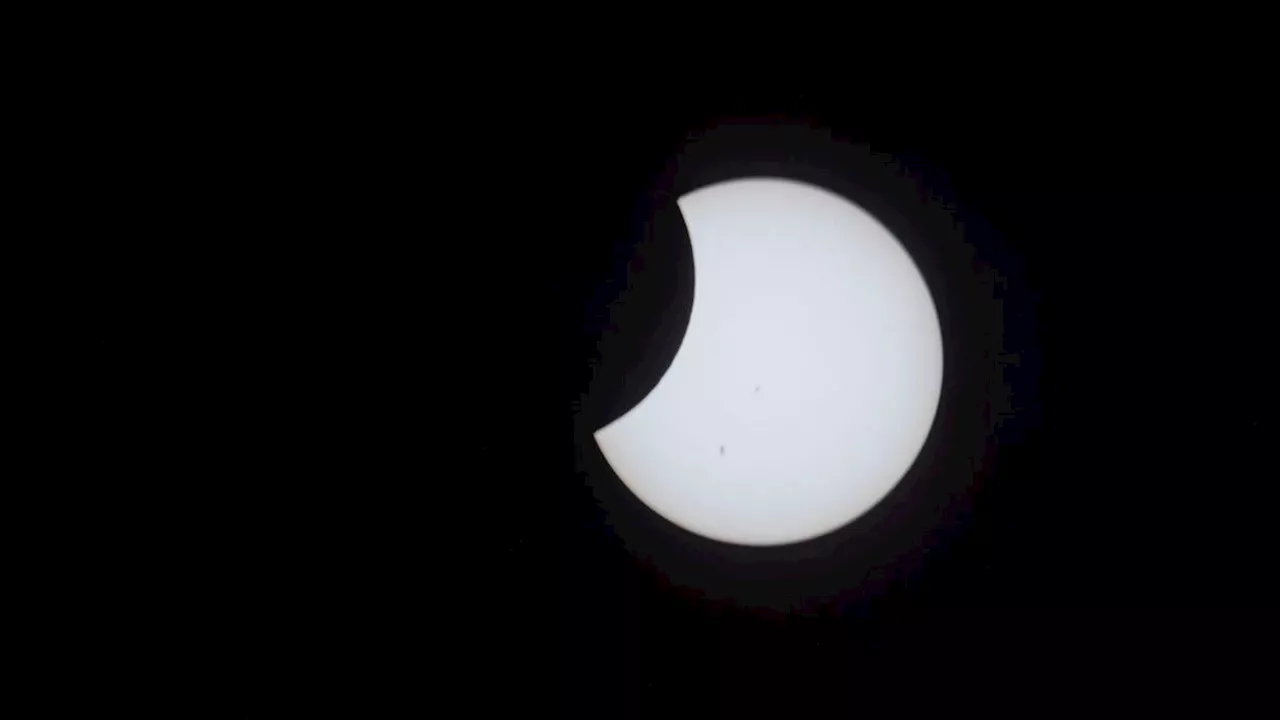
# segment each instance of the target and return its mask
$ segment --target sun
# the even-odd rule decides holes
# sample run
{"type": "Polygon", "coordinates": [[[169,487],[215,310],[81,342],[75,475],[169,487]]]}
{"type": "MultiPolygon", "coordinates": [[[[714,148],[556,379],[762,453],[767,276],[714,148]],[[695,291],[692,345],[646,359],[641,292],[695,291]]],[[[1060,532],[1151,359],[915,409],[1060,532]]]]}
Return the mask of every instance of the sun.
{"type": "Polygon", "coordinates": [[[695,273],[693,308],[685,336],[670,367],[651,392],[630,411],[594,434],[603,456],[626,486],[646,505],[680,527],[714,540],[743,545],[780,545],[803,541],[836,530],[866,513],[895,487],[921,452],[936,415],[942,387],[942,334],[930,290],[908,252],[878,220],[847,198],[814,185],[773,177],[747,177],[702,187],[677,201],[691,240],[695,273]]]}

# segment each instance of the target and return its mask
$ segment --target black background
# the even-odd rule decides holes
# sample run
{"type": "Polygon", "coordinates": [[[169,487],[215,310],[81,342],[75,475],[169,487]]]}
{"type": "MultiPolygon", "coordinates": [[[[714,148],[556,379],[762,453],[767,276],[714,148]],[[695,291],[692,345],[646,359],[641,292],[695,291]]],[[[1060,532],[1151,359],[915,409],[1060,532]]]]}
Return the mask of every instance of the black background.
{"type": "Polygon", "coordinates": [[[414,692],[431,678],[462,676],[480,704],[593,717],[695,711],[738,715],[935,701],[946,707],[998,696],[1029,712],[1068,701],[1228,699],[1258,682],[1275,636],[1271,516],[1273,506],[1270,251],[1275,239],[1276,145],[1257,106],[1228,93],[1196,99],[1202,115],[1188,114],[1185,96],[1076,90],[1070,96],[986,91],[976,78],[947,88],[905,82],[896,95],[838,84],[814,87],[677,88],[643,80],[598,84],[540,79],[464,101],[439,101],[425,120],[415,97],[361,80],[324,134],[300,132],[329,106],[323,103],[268,129],[273,151],[256,159],[269,185],[278,166],[320,191],[279,197],[291,217],[307,219],[308,233],[271,229],[289,240],[279,274],[293,280],[238,361],[259,382],[234,435],[277,450],[278,460],[251,462],[236,495],[255,499],[228,511],[244,534],[214,553],[232,613],[221,626],[244,659],[237,686],[324,701],[336,692],[430,704],[414,692]],[[772,564],[760,593],[726,582],[716,553],[640,538],[581,465],[575,424],[607,334],[617,363],[654,342],[648,312],[670,310],[657,290],[616,317],[601,312],[622,288],[662,274],[662,263],[634,263],[636,231],[651,218],[644,198],[690,133],[723,124],[808,126],[899,160],[922,190],[945,198],[981,256],[969,269],[1001,276],[1014,397],[1006,429],[989,437],[989,461],[952,513],[921,534],[899,533],[911,557],[869,570],[835,554],[817,561],[824,589],[812,595],[814,564],[772,564]],[[324,145],[339,130],[347,143],[324,145]]]}
{"type": "MultiPolygon", "coordinates": [[[[1102,99],[1070,118],[987,101],[923,103],[886,112],[816,94],[742,95],[670,103],[675,109],[574,116],[581,131],[538,166],[575,183],[570,203],[587,209],[582,230],[570,231],[565,275],[563,402],[572,414],[605,332],[597,315],[601,284],[615,283],[631,246],[621,240],[637,195],[688,133],[726,123],[808,125],[893,156],[922,173],[922,185],[952,200],[955,213],[968,215],[979,253],[1007,279],[1005,343],[1035,393],[1020,397],[1011,427],[996,438],[995,460],[960,516],[939,521],[944,532],[919,539],[924,565],[884,583],[850,569],[843,595],[766,608],[704,591],[718,568],[681,575],[638,550],[591,490],[590,478],[569,462],[561,473],[560,533],[553,548],[532,546],[532,535],[512,534],[509,563],[539,577],[553,553],[559,563],[557,659],[564,701],[588,712],[650,713],[683,701],[709,711],[846,707],[937,689],[1009,683],[1011,695],[1035,698],[1041,685],[1075,697],[1143,695],[1155,688],[1238,672],[1274,626],[1262,611],[1272,606],[1270,504],[1275,496],[1266,461],[1267,400],[1267,250],[1276,235],[1272,140],[1246,123],[1193,127],[1168,107],[1138,102],[1120,112],[1101,113],[1102,99]]],[[[770,574],[772,587],[805,579],[770,574]]],[[[1220,117],[1242,118],[1245,110],[1222,107],[1220,117]]],[[[652,268],[630,269],[632,282],[652,268]]]]}
{"type": "MultiPolygon", "coordinates": [[[[970,40],[943,63],[915,56],[929,40],[864,22],[833,50],[883,36],[887,49],[872,63],[756,45],[757,71],[737,66],[742,53],[696,59],[665,30],[620,64],[520,27],[539,47],[480,47],[444,21],[402,23],[410,39],[348,25],[313,31],[292,15],[277,25],[247,17],[200,45],[183,30],[141,32],[176,46],[159,51],[89,25],[112,48],[68,61],[68,83],[47,82],[47,92],[73,101],[49,120],[69,163],[45,168],[86,200],[51,209],[48,217],[89,222],[82,254],[56,243],[55,275],[73,269],[86,297],[76,315],[86,328],[83,412],[71,414],[92,441],[53,454],[87,459],[86,492],[51,481],[57,519],[90,529],[47,573],[73,578],[53,621],[93,654],[49,641],[50,652],[108,677],[131,652],[159,666],[130,673],[140,696],[197,679],[183,702],[230,701],[238,718],[352,701],[355,716],[386,702],[401,714],[500,711],[595,718],[694,713],[735,717],[905,708],[929,700],[950,713],[987,713],[996,699],[1025,717],[1077,702],[1099,712],[1191,704],[1226,716],[1264,692],[1275,660],[1273,263],[1280,181],[1271,84],[1248,76],[1251,62],[1212,69],[1200,61],[1210,50],[1188,40],[1184,69],[1135,48],[1131,67],[1096,63],[1082,39],[1056,75],[1014,51],[970,40]],[[724,122],[805,124],[899,159],[962,214],[985,263],[1007,279],[1005,346],[1021,360],[1012,420],[959,512],[919,539],[911,561],[872,576],[833,557],[820,567],[838,592],[809,596],[809,576],[772,569],[765,597],[705,591],[722,569],[700,549],[701,576],[627,532],[579,465],[575,423],[606,329],[599,311],[619,284],[662,268],[631,263],[631,237],[647,216],[638,202],[690,132],[724,122]],[[960,68],[955,59],[989,51],[992,68],[960,68]],[[439,689],[463,690],[461,708],[438,698],[439,689]]],[[[642,302],[629,309],[624,348],[645,348],[642,302]]],[[[603,44],[633,29],[610,19],[603,44]]]]}

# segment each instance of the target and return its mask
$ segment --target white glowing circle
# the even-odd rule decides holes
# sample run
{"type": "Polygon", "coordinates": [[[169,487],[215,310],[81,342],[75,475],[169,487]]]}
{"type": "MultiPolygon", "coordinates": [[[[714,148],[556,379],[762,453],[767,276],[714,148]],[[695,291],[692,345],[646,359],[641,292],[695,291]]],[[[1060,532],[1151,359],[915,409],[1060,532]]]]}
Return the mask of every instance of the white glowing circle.
{"type": "Polygon", "coordinates": [[[848,200],[818,187],[782,179],[752,178],[721,183],[691,192],[678,200],[691,240],[696,275],[693,308],[685,336],[672,364],[653,390],[628,413],[594,434],[603,456],[628,488],[650,508],[682,528],[709,538],[742,545],[780,545],[828,534],[867,512],[900,481],[923,447],[938,407],[942,381],[942,344],[939,320],[924,280],[907,252],[882,224],[848,200]]]}

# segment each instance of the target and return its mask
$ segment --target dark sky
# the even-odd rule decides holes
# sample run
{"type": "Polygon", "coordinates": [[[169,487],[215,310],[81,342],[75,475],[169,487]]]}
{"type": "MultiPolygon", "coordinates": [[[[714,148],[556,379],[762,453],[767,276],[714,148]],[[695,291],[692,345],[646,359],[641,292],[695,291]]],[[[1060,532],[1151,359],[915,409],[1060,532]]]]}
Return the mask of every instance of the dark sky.
{"type": "MultiPolygon", "coordinates": [[[[1265,440],[1275,425],[1267,394],[1269,305],[1267,249],[1275,240],[1274,147],[1266,136],[1181,125],[1152,106],[1125,115],[1060,118],[978,104],[994,118],[986,124],[963,108],[917,107],[859,118],[859,109],[799,99],[760,113],[722,109],[583,122],[591,141],[568,153],[589,177],[592,222],[622,230],[630,200],[691,127],[802,123],[897,159],[963,223],[980,264],[950,273],[995,273],[1002,323],[994,347],[1005,352],[1006,416],[986,437],[987,456],[951,512],[938,511],[912,530],[871,530],[850,542],[898,544],[870,564],[846,545],[820,548],[818,560],[719,554],[694,540],[625,516],[644,512],[623,500],[601,501],[601,482],[577,465],[567,476],[557,556],[562,689],[571,704],[603,710],[658,708],[678,697],[717,708],[796,703],[856,707],[863,693],[938,681],[1028,683],[1055,673],[1083,673],[1091,687],[1138,664],[1157,674],[1246,646],[1238,634],[1259,633],[1253,614],[1274,604],[1270,520],[1274,491],[1265,440]]],[[[645,326],[639,315],[667,312],[678,321],[679,276],[656,280],[658,250],[621,241],[621,254],[638,253],[647,261],[624,276],[587,231],[572,251],[566,318],[569,397],[614,358],[673,344],[667,325],[645,326]],[[642,329],[591,371],[575,365],[633,327],[642,329]],[[596,316],[602,294],[638,298],[605,321],[596,316]],[[646,296],[645,282],[665,288],[646,296]]],[[[628,367],[618,412],[651,386],[660,370],[628,367]]],[[[517,566],[538,567],[551,556],[526,550],[516,539],[517,566]]],[[[915,519],[936,510],[924,489],[906,513],[915,519]]],[[[977,320],[952,329],[974,337],[992,328],[977,320]]]]}
{"type": "Polygon", "coordinates": [[[269,382],[259,444],[286,436],[285,410],[312,428],[289,455],[314,461],[306,473],[255,464],[241,487],[255,501],[228,511],[246,529],[221,561],[238,602],[254,667],[294,666],[301,686],[363,674],[378,692],[410,691],[441,662],[473,679],[484,700],[557,716],[654,717],[688,705],[708,713],[856,709],[870,696],[889,707],[924,696],[947,707],[976,693],[1025,695],[1028,714],[1059,698],[1143,697],[1203,686],[1208,672],[1245,686],[1275,645],[1273,410],[1272,285],[1278,187],[1276,142],[1256,108],[1223,98],[1203,101],[1214,121],[1192,118],[1179,94],[1053,97],[981,90],[977,81],[886,96],[835,85],[819,91],[677,91],[657,83],[548,85],[544,91],[441,102],[425,118],[397,87],[360,95],[399,98],[384,107],[371,102],[293,154],[262,155],[329,188],[288,205],[293,216],[315,219],[313,234],[289,234],[287,274],[298,281],[238,362],[269,382]],[[767,156],[767,164],[816,163],[818,175],[864,193],[864,203],[898,213],[916,251],[937,243],[926,276],[948,282],[956,414],[900,503],[831,542],[764,554],[723,548],[678,533],[649,516],[592,462],[575,432],[643,398],[678,346],[690,290],[679,221],[670,204],[681,188],[732,170],[743,139],[700,161],[704,175],[665,175],[690,134],[724,126],[809,128],[826,138],[767,156]],[[858,161],[823,162],[867,149],[895,161],[899,181],[849,176],[858,161]],[[291,350],[278,366],[256,350],[258,342],[291,350]]]}

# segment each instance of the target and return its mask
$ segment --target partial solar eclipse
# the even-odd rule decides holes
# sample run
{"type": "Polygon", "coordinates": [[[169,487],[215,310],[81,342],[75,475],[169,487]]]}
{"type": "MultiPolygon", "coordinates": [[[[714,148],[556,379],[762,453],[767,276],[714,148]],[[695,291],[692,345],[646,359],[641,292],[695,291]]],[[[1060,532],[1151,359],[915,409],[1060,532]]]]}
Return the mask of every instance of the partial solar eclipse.
{"type": "Polygon", "coordinates": [[[721,542],[753,546],[784,545],[822,536],[862,516],[890,493],[921,452],[934,420],[942,389],[943,359],[940,323],[927,285],[907,251],[879,221],[844,197],[815,186],[778,178],[743,178],[700,188],[678,199],[692,246],[695,274],[693,307],[684,338],[670,366],[653,390],[626,414],[594,433],[602,455],[625,485],[650,508],[683,529],[721,542]]]}

